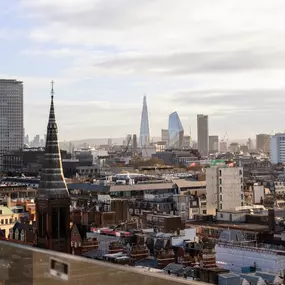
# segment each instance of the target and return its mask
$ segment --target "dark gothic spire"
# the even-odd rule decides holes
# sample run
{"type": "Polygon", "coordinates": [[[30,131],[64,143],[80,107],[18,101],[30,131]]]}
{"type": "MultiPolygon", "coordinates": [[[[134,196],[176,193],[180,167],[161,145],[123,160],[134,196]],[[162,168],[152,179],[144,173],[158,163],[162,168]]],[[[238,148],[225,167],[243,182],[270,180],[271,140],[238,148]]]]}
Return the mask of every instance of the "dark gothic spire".
{"type": "Polygon", "coordinates": [[[38,199],[48,199],[69,198],[69,195],[63,174],[60,151],[58,140],[57,132],[57,125],[55,117],[54,104],[54,90],[53,86],[54,82],[52,80],[51,99],[51,103],[50,108],[49,119],[47,127],[47,131],[45,153],[39,188],[37,193],[38,199]]]}

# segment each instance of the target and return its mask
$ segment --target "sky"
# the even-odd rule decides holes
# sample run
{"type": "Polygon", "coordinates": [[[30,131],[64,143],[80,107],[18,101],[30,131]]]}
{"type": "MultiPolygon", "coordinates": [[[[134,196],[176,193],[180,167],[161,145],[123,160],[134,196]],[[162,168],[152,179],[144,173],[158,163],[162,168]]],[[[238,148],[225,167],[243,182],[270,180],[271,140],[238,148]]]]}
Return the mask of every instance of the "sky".
{"type": "Polygon", "coordinates": [[[122,137],[129,133],[139,134],[139,129],[143,96],[147,95],[151,136],[160,136],[160,130],[168,126],[168,115],[177,110],[187,135],[191,125],[192,137],[196,139],[196,116],[200,113],[209,115],[209,134],[223,137],[226,132],[229,139],[255,137],[255,133],[270,133],[284,131],[285,75],[285,0],[264,1],[260,0],[139,0],[0,0],[0,78],[15,78],[24,82],[24,97],[25,131],[31,138],[37,134],[45,135],[50,97],[50,81],[55,80],[55,107],[61,140],[122,137]]]}

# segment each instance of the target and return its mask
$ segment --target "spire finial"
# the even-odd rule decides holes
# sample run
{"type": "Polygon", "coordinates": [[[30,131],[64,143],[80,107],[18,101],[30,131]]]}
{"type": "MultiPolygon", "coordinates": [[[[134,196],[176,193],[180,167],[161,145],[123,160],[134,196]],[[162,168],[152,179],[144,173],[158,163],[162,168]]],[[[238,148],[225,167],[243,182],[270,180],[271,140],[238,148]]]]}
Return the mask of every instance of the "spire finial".
{"type": "Polygon", "coordinates": [[[53,101],[54,93],[54,82],[52,79],[51,84],[51,88],[52,86],[51,91],[51,98],[53,101]]]}

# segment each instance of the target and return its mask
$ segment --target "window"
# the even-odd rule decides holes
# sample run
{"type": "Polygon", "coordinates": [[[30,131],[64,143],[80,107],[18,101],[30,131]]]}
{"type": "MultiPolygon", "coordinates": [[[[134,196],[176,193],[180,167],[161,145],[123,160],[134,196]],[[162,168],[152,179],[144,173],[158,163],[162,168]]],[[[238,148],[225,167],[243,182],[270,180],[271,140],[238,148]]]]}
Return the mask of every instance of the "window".
{"type": "Polygon", "coordinates": [[[222,210],[222,204],[220,204],[220,210],[222,210]]]}
{"type": "Polygon", "coordinates": [[[219,187],[220,193],[222,193],[222,187],[219,187]]]}
{"type": "Polygon", "coordinates": [[[25,241],[25,232],[23,229],[21,232],[21,241],[25,241]]]}
{"type": "Polygon", "coordinates": [[[3,226],[4,223],[4,219],[1,219],[1,223],[3,226]]]}
{"type": "Polygon", "coordinates": [[[242,176],[243,175],[242,170],[239,170],[239,175],[242,176]]]}
{"type": "Polygon", "coordinates": [[[244,199],[244,195],[242,193],[241,195],[241,200],[243,200],[244,199]]]}
{"type": "Polygon", "coordinates": [[[242,177],[240,181],[241,181],[242,184],[243,182],[243,178],[242,177]]]}
{"type": "Polygon", "coordinates": [[[12,224],[13,223],[13,219],[11,218],[10,217],[9,223],[12,224]]]}
{"type": "Polygon", "coordinates": [[[222,184],[222,179],[219,179],[219,184],[222,184]]]}
{"type": "Polygon", "coordinates": [[[222,195],[220,195],[220,201],[222,201],[222,195]]]}
{"type": "Polygon", "coordinates": [[[8,224],[8,219],[5,219],[5,224],[8,224]]]}
{"type": "Polygon", "coordinates": [[[222,170],[219,170],[219,176],[222,176],[222,170]]]}

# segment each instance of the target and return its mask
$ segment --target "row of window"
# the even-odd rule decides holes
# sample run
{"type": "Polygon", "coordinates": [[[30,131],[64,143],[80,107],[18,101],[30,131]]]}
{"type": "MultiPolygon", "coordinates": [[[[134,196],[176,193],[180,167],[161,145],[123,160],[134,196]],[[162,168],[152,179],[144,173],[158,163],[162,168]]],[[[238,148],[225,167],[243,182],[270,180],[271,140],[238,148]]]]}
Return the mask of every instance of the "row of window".
{"type": "MultiPolygon", "coordinates": [[[[222,185],[222,179],[220,177],[219,182],[219,184],[222,185]]],[[[240,183],[243,183],[243,178],[240,178],[240,183]]]]}
{"type": "Polygon", "coordinates": [[[17,221],[17,219],[16,217],[14,221],[13,222],[13,218],[8,218],[10,219],[1,219],[1,225],[6,225],[11,224],[17,221]]]}
{"type": "MultiPolygon", "coordinates": [[[[222,176],[222,170],[220,168],[219,172],[219,176],[222,176]]],[[[242,172],[242,170],[239,170],[239,174],[240,176],[243,175],[242,172]]]]}

